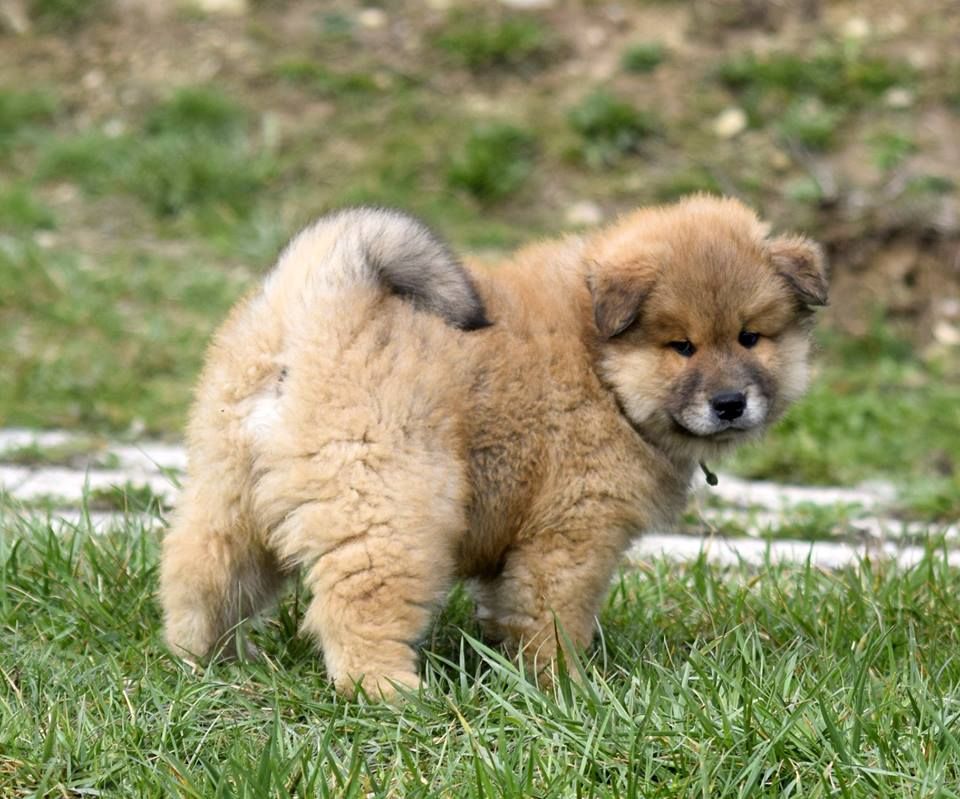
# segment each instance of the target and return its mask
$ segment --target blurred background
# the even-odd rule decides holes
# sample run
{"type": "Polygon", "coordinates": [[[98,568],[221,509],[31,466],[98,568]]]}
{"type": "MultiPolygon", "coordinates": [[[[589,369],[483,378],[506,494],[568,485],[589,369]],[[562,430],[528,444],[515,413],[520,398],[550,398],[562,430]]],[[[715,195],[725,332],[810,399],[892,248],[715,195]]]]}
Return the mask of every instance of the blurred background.
{"type": "Polygon", "coordinates": [[[833,266],[831,306],[823,315],[816,381],[808,397],[762,446],[741,454],[731,468],[749,477],[839,485],[881,480],[895,484],[904,516],[944,521],[960,514],[960,4],[953,0],[658,0],[562,0],[319,2],[291,0],[0,0],[0,426],[63,428],[124,438],[179,438],[207,337],[237,297],[270,266],[284,242],[317,214],[347,203],[393,204],[422,216],[464,253],[489,259],[535,237],[601,224],[624,210],[700,191],[737,195],[785,230],[806,232],[824,242],[833,266]]]}

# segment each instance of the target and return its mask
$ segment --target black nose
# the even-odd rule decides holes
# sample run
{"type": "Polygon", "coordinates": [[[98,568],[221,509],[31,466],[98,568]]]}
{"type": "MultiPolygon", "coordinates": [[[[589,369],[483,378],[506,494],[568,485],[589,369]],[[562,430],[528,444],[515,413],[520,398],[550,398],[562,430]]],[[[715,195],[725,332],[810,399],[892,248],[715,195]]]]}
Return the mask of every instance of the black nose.
{"type": "Polygon", "coordinates": [[[714,396],[711,401],[711,405],[718,418],[724,421],[731,421],[741,417],[746,407],[746,396],[741,392],[724,392],[714,396]]]}

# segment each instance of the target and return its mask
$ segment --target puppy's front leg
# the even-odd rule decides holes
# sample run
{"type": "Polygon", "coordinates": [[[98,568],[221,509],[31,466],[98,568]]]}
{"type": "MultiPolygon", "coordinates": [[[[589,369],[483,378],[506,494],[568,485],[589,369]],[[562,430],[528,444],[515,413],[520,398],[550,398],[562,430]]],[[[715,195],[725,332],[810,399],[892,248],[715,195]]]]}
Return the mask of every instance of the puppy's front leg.
{"type": "Polygon", "coordinates": [[[566,651],[567,642],[577,651],[590,645],[596,625],[597,615],[626,542],[626,536],[590,529],[553,527],[525,540],[509,552],[503,571],[496,579],[483,584],[477,602],[483,606],[485,629],[494,633],[511,652],[521,652],[535,674],[547,676],[561,647],[566,651]]]}

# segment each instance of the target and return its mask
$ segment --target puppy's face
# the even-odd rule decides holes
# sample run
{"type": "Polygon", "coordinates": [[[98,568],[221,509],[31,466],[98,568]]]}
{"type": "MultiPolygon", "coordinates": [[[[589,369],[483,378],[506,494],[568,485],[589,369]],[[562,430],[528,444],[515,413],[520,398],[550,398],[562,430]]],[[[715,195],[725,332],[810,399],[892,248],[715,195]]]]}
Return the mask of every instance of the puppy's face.
{"type": "Polygon", "coordinates": [[[594,317],[599,339],[600,368],[627,418],[640,433],[672,453],[691,458],[708,458],[762,431],[802,393],[807,383],[811,306],[826,304],[827,289],[822,256],[816,245],[800,237],[769,238],[767,228],[740,202],[699,196],[670,207],[642,210],[596,235],[587,246],[594,317]]]}

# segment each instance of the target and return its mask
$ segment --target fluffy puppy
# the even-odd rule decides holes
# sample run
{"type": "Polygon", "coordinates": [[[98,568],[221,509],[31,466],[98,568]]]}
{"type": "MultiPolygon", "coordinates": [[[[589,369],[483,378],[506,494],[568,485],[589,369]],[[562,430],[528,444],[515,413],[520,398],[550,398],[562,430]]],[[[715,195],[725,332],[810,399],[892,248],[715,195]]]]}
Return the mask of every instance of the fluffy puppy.
{"type": "Polygon", "coordinates": [[[418,684],[415,646],[455,580],[470,580],[485,631],[541,668],[557,655],[557,628],[574,647],[589,645],[610,577],[633,536],[671,519],[682,508],[697,460],[716,457],[768,427],[805,388],[812,312],[828,298],[823,259],[817,246],[802,237],[772,237],[753,212],[735,200],[698,196],[670,206],[642,209],[592,234],[540,243],[491,268],[462,264],[420,223],[395,211],[355,209],[324,217],[292,241],[265,282],[238,304],[211,343],[188,429],[189,468],[185,488],[163,548],[160,592],[169,644],[180,656],[201,657],[214,653],[237,623],[262,609],[293,570],[300,569],[312,594],[302,627],[318,641],[336,688],[349,695],[360,683],[374,696],[418,684]]]}

